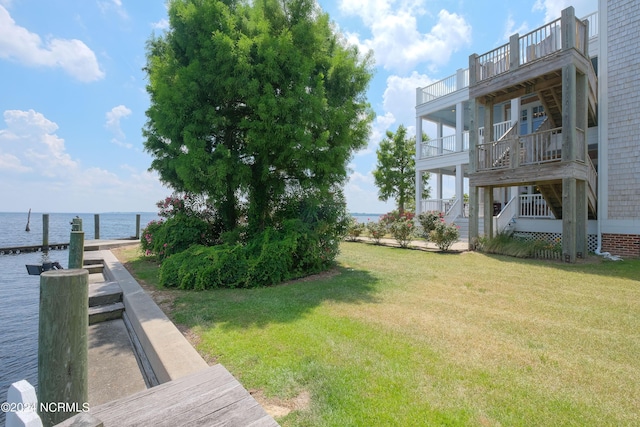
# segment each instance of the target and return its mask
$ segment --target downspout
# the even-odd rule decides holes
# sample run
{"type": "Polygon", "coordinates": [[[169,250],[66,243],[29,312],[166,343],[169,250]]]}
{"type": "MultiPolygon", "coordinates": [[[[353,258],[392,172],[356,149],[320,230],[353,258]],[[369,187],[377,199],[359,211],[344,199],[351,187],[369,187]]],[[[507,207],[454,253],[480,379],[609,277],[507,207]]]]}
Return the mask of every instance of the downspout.
{"type": "Polygon", "coordinates": [[[599,23],[598,38],[599,48],[598,71],[598,92],[597,97],[599,106],[598,121],[598,158],[599,172],[597,178],[597,194],[598,198],[597,203],[597,246],[595,254],[611,260],[618,261],[623,259],[608,252],[602,252],[602,236],[601,225],[604,209],[604,191],[601,179],[603,167],[608,174],[608,168],[606,164],[608,160],[608,156],[604,156],[604,149],[608,149],[608,133],[607,129],[608,123],[608,107],[607,102],[601,102],[608,91],[608,70],[604,70],[600,67],[607,67],[606,62],[608,60],[607,41],[607,26],[608,17],[606,0],[599,0],[599,23]]]}

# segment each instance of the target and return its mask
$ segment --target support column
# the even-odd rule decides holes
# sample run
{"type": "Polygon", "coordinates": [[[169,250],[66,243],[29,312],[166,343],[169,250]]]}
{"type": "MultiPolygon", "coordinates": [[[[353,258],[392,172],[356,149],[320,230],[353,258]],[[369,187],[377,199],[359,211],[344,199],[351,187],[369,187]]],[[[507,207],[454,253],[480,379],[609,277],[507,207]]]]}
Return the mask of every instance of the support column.
{"type": "Polygon", "coordinates": [[[470,185],[469,192],[469,238],[468,242],[469,246],[469,250],[475,250],[477,242],[479,235],[479,187],[470,185]]]}
{"type": "Polygon", "coordinates": [[[563,208],[562,215],[562,247],[563,261],[573,263],[576,261],[577,225],[577,211],[576,207],[577,195],[577,183],[575,178],[564,178],[562,185],[563,186],[562,195],[563,208]]]}
{"type": "Polygon", "coordinates": [[[416,216],[421,213],[422,205],[422,194],[423,190],[422,185],[422,172],[417,168],[418,161],[422,156],[422,132],[423,134],[422,125],[422,118],[418,116],[416,119],[416,138],[415,155],[416,159],[415,186],[415,210],[416,216]]]}
{"type": "Polygon", "coordinates": [[[575,242],[576,258],[585,258],[588,253],[588,213],[587,182],[583,180],[576,180],[576,198],[575,219],[576,225],[575,238],[576,244],[575,242]]]}
{"type": "Polygon", "coordinates": [[[438,154],[443,154],[443,138],[442,140],[443,134],[443,126],[441,121],[438,121],[436,127],[436,137],[438,150],[438,154]]]}
{"type": "Polygon", "coordinates": [[[422,213],[422,200],[423,186],[422,171],[416,169],[415,178],[415,215],[417,216],[422,213]]]}
{"type": "Polygon", "coordinates": [[[457,152],[462,152],[464,147],[463,134],[464,136],[464,119],[463,115],[464,105],[463,103],[456,103],[456,126],[455,135],[456,145],[455,147],[457,152]]]}
{"type": "Polygon", "coordinates": [[[462,217],[464,216],[464,171],[463,166],[463,164],[456,165],[456,173],[455,192],[457,200],[459,201],[457,210],[456,215],[462,217]]]}
{"type": "Polygon", "coordinates": [[[493,236],[493,204],[494,200],[493,193],[493,187],[484,187],[485,191],[484,192],[484,233],[485,237],[492,238],[493,236]]]}

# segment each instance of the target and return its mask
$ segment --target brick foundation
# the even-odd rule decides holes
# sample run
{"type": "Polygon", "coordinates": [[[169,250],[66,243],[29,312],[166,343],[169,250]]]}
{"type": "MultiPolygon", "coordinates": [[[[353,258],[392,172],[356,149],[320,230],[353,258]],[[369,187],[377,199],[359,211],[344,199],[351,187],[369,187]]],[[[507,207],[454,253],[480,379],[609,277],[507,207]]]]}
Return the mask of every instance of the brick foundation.
{"type": "Polygon", "coordinates": [[[640,258],[640,235],[636,234],[602,234],[602,251],[623,257],[636,258],[640,258]]]}

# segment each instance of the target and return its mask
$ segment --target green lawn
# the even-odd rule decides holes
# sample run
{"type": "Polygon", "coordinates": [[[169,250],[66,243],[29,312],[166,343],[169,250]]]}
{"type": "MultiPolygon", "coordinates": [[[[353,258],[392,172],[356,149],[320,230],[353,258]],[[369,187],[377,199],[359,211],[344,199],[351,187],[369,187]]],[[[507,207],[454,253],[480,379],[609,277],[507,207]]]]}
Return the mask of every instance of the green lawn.
{"type": "MultiPolygon", "coordinates": [[[[248,388],[270,402],[297,410],[276,419],[284,426],[602,426],[640,425],[640,261],[605,262],[599,260],[574,265],[485,255],[478,253],[448,254],[382,247],[361,243],[343,243],[336,275],[263,289],[180,292],[173,308],[173,321],[189,326],[199,337],[199,353],[224,365],[248,388]]],[[[145,268],[145,262],[137,261],[134,268],[145,268]]],[[[153,281],[153,274],[146,270],[147,280],[153,281]]]]}

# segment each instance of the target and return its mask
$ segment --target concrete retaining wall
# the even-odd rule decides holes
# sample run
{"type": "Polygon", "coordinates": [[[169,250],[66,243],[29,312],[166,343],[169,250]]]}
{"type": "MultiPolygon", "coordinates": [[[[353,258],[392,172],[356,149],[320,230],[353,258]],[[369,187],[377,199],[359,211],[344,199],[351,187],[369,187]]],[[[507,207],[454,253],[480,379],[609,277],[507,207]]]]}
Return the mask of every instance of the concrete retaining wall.
{"type": "Polygon", "coordinates": [[[208,367],[208,365],[181,333],[112,253],[107,250],[103,250],[100,257],[104,260],[104,275],[106,279],[118,282],[122,288],[125,311],[150,363],[159,382],[162,383],[177,379],[208,367]]]}

